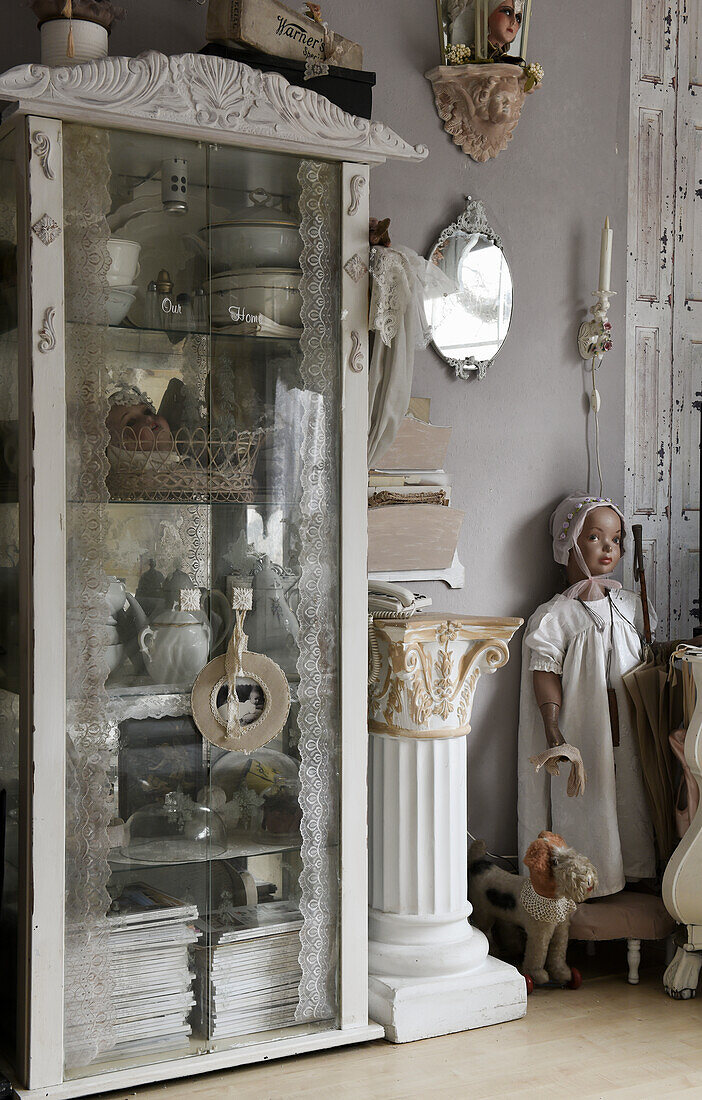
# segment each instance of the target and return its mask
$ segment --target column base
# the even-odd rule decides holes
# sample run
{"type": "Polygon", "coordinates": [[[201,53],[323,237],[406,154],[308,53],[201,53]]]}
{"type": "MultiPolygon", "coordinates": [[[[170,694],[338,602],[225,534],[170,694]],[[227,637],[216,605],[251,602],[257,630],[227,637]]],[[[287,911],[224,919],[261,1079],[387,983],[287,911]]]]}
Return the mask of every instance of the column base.
{"type": "Polygon", "coordinates": [[[465,974],[427,978],[369,977],[369,1016],[384,1027],[386,1039],[396,1043],[403,1043],[518,1019],[526,1014],[526,986],[524,977],[512,966],[489,956],[482,966],[465,974]]]}

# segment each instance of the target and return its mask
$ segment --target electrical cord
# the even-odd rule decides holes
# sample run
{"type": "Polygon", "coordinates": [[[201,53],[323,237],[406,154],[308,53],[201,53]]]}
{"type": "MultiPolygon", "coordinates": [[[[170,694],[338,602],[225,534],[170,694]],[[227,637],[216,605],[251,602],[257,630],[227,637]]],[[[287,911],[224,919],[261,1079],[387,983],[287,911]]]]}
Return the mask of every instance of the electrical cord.
{"type": "MultiPolygon", "coordinates": [[[[486,849],[486,855],[491,858],[501,860],[511,865],[517,869],[519,864],[518,856],[507,856],[495,853],[492,852],[486,849]]],[[[470,840],[474,842],[478,839],[467,829],[467,835],[470,840]]]]}
{"type": "Polygon", "coordinates": [[[592,357],[592,376],[593,382],[591,398],[591,407],[594,415],[595,427],[596,460],[600,490],[600,499],[604,494],[599,441],[599,420],[598,416],[599,408],[599,395],[596,388],[595,377],[595,372],[601,364],[602,360],[601,355],[596,366],[596,356],[592,357]]]}

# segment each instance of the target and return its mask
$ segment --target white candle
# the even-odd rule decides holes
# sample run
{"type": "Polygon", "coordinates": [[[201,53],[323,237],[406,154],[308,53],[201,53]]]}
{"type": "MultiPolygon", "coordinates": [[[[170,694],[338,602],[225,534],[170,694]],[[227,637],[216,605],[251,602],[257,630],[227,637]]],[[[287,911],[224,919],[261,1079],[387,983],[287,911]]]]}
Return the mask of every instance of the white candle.
{"type": "Polygon", "coordinates": [[[602,230],[599,277],[599,291],[610,291],[612,252],[613,231],[610,227],[609,218],[607,217],[602,230]]]}

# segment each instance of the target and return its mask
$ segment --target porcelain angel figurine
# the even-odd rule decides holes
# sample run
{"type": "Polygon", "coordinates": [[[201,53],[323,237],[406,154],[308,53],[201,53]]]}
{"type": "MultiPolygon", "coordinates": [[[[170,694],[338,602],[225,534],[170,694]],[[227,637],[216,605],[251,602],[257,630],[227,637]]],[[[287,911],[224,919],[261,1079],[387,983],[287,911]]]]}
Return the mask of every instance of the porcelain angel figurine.
{"type": "Polygon", "coordinates": [[[546,827],[568,836],[577,850],[586,851],[598,869],[599,885],[594,897],[619,892],[628,880],[650,879],[656,873],[654,833],[644,787],[635,727],[622,678],[642,660],[643,612],[638,594],[624,590],[611,574],[622,556],[625,532],[622,511],[609,499],[576,492],[561,502],[550,518],[554,560],[565,567],[568,588],[533,612],[524,637],[520,710],[518,811],[520,858],[537,832],[546,827]]]}

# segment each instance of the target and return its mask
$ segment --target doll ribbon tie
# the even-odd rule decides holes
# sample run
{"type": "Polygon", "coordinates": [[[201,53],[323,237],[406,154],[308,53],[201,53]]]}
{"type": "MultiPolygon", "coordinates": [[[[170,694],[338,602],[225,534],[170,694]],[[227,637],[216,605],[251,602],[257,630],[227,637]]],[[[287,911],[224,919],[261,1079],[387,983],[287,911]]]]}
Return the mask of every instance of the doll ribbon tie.
{"type": "Polygon", "coordinates": [[[569,797],[583,796],[587,778],[580,750],[575,746],[565,743],[556,746],[529,758],[537,774],[544,765],[548,773],[553,776],[559,776],[559,761],[564,758],[572,763],[567,785],[567,793],[569,797]]]}

